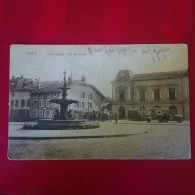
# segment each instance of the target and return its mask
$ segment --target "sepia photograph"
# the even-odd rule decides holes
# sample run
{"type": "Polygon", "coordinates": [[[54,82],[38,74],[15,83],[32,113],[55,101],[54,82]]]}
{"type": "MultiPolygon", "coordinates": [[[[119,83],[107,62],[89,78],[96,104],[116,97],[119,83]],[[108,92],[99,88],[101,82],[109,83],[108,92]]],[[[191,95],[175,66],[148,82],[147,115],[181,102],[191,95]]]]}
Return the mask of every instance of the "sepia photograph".
{"type": "Polygon", "coordinates": [[[186,44],[118,44],[116,45],[10,45],[9,106],[8,158],[14,160],[35,160],[106,159],[191,159],[190,118],[189,82],[188,63],[188,48],[186,44]]]}

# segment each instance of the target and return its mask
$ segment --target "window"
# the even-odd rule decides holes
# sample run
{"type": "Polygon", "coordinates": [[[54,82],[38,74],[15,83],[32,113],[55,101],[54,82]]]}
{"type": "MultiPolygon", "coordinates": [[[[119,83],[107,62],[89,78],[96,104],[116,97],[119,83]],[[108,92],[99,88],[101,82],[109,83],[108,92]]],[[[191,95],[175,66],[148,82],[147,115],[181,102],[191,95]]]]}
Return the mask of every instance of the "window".
{"type": "Polygon", "coordinates": [[[53,97],[56,97],[56,93],[55,94],[54,92],[53,97]]]}
{"type": "Polygon", "coordinates": [[[15,107],[18,107],[19,103],[19,100],[15,100],[15,107]]]}
{"type": "Polygon", "coordinates": [[[84,108],[85,104],[84,106],[84,102],[82,102],[82,108],[84,108]]]}
{"type": "Polygon", "coordinates": [[[171,100],[175,100],[175,88],[169,88],[169,99],[171,100]]]}
{"type": "Polygon", "coordinates": [[[122,89],[119,93],[119,100],[121,101],[125,101],[125,91],[123,90],[122,89]]]}
{"type": "Polygon", "coordinates": [[[38,106],[37,101],[33,101],[32,103],[32,107],[37,107],[38,106]]]}
{"type": "Polygon", "coordinates": [[[90,103],[90,107],[92,110],[92,103],[90,103]]]}
{"type": "Polygon", "coordinates": [[[39,110],[39,118],[43,118],[43,111],[41,110],[39,110]]]}
{"type": "Polygon", "coordinates": [[[42,107],[44,106],[44,100],[40,100],[39,102],[39,106],[42,107]]]}
{"type": "Polygon", "coordinates": [[[13,98],[15,96],[15,92],[12,92],[11,95],[13,98]]]}
{"type": "Polygon", "coordinates": [[[85,98],[85,92],[82,92],[82,98],[85,98]]]}
{"type": "Polygon", "coordinates": [[[50,118],[50,111],[46,111],[46,118],[50,118]]]}
{"type": "Polygon", "coordinates": [[[55,111],[52,111],[52,117],[53,119],[56,113],[55,111]]]}
{"type": "Polygon", "coordinates": [[[46,101],[46,107],[50,107],[50,100],[48,98],[46,101]]]}
{"type": "Polygon", "coordinates": [[[28,99],[27,102],[27,107],[30,107],[30,99],[28,99]]]}
{"type": "Polygon", "coordinates": [[[160,100],[160,90],[158,89],[154,89],[154,100],[160,100]]]}
{"type": "Polygon", "coordinates": [[[14,115],[14,109],[11,109],[10,114],[11,117],[15,116],[14,115]]]}
{"type": "Polygon", "coordinates": [[[14,110],[14,116],[17,117],[18,117],[18,114],[19,116],[18,110],[14,110]]]}
{"type": "Polygon", "coordinates": [[[47,97],[50,97],[51,95],[52,94],[47,94],[47,97]]]}
{"type": "Polygon", "coordinates": [[[140,102],[144,102],[145,100],[145,89],[140,89],[139,92],[139,96],[140,102]]]}
{"type": "Polygon", "coordinates": [[[11,107],[14,107],[14,100],[11,100],[11,107]]]}
{"type": "Polygon", "coordinates": [[[90,99],[93,99],[93,97],[91,93],[90,95],[90,99]]]}
{"type": "Polygon", "coordinates": [[[32,118],[37,118],[37,111],[35,110],[33,111],[32,112],[32,118]]]}
{"type": "Polygon", "coordinates": [[[23,98],[21,101],[21,107],[25,107],[25,100],[23,98]]]}
{"type": "Polygon", "coordinates": [[[40,94],[40,98],[43,98],[44,96],[44,94],[40,94]]]}

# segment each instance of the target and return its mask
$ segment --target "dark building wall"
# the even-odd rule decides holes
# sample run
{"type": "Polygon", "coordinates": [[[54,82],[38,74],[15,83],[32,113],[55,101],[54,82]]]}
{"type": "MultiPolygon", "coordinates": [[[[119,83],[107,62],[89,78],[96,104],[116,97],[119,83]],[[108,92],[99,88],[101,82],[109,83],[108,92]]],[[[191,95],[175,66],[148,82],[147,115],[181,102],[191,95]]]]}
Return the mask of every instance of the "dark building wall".
{"type": "Polygon", "coordinates": [[[31,111],[30,116],[32,119],[45,118],[53,118],[54,114],[55,114],[55,110],[58,109],[59,111],[59,105],[52,103],[48,102],[52,99],[57,99],[61,98],[60,93],[49,93],[51,92],[43,93],[38,93],[34,92],[31,96],[31,111]]]}
{"type": "Polygon", "coordinates": [[[30,116],[29,117],[30,107],[30,101],[31,95],[29,91],[25,91],[13,90],[9,92],[9,121],[16,121],[20,122],[24,121],[29,120],[30,116]]]}

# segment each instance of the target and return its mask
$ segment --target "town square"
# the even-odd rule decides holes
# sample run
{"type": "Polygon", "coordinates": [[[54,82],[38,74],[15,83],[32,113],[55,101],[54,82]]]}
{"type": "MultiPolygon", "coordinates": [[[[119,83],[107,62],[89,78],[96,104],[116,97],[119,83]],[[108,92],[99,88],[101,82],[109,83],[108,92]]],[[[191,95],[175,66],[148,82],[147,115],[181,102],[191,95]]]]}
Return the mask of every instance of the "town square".
{"type": "Polygon", "coordinates": [[[16,62],[11,65],[9,103],[9,137],[8,158],[13,159],[127,159],[191,159],[190,135],[189,82],[186,45],[138,45],[84,46],[49,46],[37,46],[38,50],[31,56],[24,51],[36,48],[32,46],[23,46],[15,45],[12,50],[12,57],[16,62]],[[34,74],[30,73],[25,69],[18,74],[18,67],[25,62],[34,74]],[[133,58],[135,65],[138,61],[140,68],[128,64],[133,58]],[[52,73],[53,65],[57,60],[58,68],[52,73]],[[64,54],[55,51],[61,49],[64,54]],[[173,67],[166,65],[173,62],[173,67]],[[183,54],[182,61],[178,58],[183,54]],[[157,68],[153,72],[153,66],[157,68]],[[37,65],[46,63],[42,66],[37,65]]]}

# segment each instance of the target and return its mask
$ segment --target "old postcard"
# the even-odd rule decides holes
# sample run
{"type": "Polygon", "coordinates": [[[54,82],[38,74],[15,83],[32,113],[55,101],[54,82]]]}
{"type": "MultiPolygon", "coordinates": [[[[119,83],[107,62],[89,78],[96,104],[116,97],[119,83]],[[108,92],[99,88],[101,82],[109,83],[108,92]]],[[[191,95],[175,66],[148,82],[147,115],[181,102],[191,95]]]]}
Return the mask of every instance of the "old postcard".
{"type": "Polygon", "coordinates": [[[31,160],[36,159],[187,159],[191,159],[190,124],[189,85],[188,66],[188,49],[186,44],[150,44],[145,45],[11,45],[10,55],[9,110],[9,132],[8,155],[9,159],[31,160]]]}

